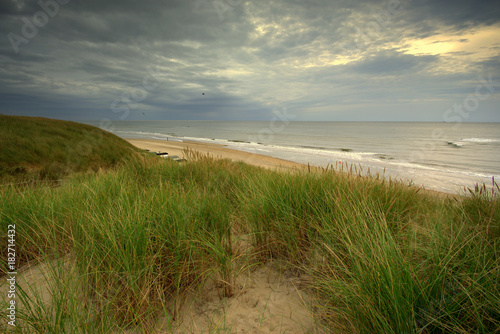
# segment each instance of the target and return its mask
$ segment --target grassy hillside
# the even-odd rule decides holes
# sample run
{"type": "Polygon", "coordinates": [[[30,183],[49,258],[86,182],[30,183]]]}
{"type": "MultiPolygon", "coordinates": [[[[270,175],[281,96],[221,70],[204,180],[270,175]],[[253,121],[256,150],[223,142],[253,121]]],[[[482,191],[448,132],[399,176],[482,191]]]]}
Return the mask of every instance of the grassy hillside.
{"type": "MultiPolygon", "coordinates": [[[[44,302],[35,284],[19,293],[23,306],[18,313],[18,331],[29,333],[118,333],[127,329],[140,333],[175,332],[175,324],[182,312],[183,299],[195,292],[203,300],[203,289],[209,282],[220,291],[220,298],[230,298],[241,289],[233,283],[240,273],[270,261],[281,261],[287,268],[283,275],[306,274],[311,280],[305,288],[315,299],[310,312],[318,324],[313,333],[500,333],[500,198],[478,186],[469,197],[439,199],[402,184],[369,179],[332,171],[314,172],[275,172],[231,161],[192,156],[185,164],[144,156],[107,173],[79,175],[60,187],[39,189],[8,187],[0,188],[0,221],[3,232],[9,224],[16,224],[17,261],[42,260],[50,264],[47,275],[52,303],[44,302]],[[160,319],[168,319],[169,328],[159,328],[160,319]]],[[[5,319],[7,306],[2,303],[0,316],[5,319]]],[[[235,331],[213,330],[218,333],[235,331]]]]}
{"type": "Polygon", "coordinates": [[[0,183],[13,182],[20,182],[28,180],[53,180],[61,178],[71,172],[94,170],[115,166],[119,161],[130,159],[138,150],[127,142],[110,133],[89,125],[66,121],[41,118],[9,116],[0,115],[0,183]]]}

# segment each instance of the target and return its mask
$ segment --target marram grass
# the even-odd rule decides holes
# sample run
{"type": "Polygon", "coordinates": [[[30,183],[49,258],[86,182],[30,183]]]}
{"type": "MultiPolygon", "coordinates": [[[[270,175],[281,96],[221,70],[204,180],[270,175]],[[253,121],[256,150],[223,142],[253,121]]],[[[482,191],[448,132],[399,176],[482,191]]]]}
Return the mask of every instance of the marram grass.
{"type": "Polygon", "coordinates": [[[315,297],[312,311],[319,331],[345,333],[500,333],[499,226],[500,199],[496,193],[475,189],[467,196],[445,199],[433,197],[406,185],[331,171],[304,171],[276,172],[226,160],[218,160],[192,152],[188,163],[178,163],[148,156],[138,157],[111,171],[94,174],[75,174],[58,187],[0,187],[0,211],[2,230],[14,222],[18,229],[17,244],[20,261],[41,261],[48,267],[47,276],[54,283],[50,302],[44,302],[35,285],[23,284],[23,308],[19,315],[18,332],[57,333],[119,332],[127,329],[150,333],[157,331],[156,319],[166,317],[174,325],[187,295],[200,291],[209,281],[215,281],[222,299],[232,297],[234,277],[247,268],[276,258],[312,278],[308,291],[315,297]],[[243,255],[235,246],[235,240],[246,240],[247,248],[243,255]]]}
{"type": "Polygon", "coordinates": [[[77,172],[96,171],[113,167],[138,155],[139,150],[126,141],[113,134],[93,126],[73,122],[36,117],[25,117],[0,115],[0,185],[12,183],[23,184],[41,183],[47,185],[64,178],[71,173],[77,172]]]}

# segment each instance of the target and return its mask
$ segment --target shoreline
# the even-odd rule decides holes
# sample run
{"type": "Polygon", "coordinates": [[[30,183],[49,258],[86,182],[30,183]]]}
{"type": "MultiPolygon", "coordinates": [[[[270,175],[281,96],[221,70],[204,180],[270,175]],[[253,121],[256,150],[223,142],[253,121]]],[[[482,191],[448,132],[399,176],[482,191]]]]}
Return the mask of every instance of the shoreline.
{"type": "MultiPolygon", "coordinates": [[[[235,161],[240,161],[257,166],[275,170],[284,169],[288,170],[295,169],[304,169],[309,167],[307,165],[295,162],[273,157],[231,149],[223,145],[219,144],[208,143],[192,141],[167,141],[155,139],[136,139],[124,138],[124,140],[141,149],[146,149],[152,152],[165,151],[172,155],[177,155],[182,158],[186,158],[184,152],[185,148],[205,154],[209,154],[217,158],[228,159],[235,161]]],[[[428,189],[422,187],[414,186],[415,189],[419,189],[424,193],[432,195],[441,198],[456,198],[462,196],[459,194],[454,194],[428,189]]],[[[311,166],[309,168],[319,168],[311,166]]]]}
{"type": "Polygon", "coordinates": [[[170,155],[177,155],[181,158],[185,158],[184,150],[189,148],[194,151],[197,151],[203,154],[209,154],[217,158],[228,159],[235,161],[241,161],[250,164],[270,169],[292,169],[296,168],[301,169],[308,166],[299,163],[273,157],[231,149],[223,145],[219,144],[206,143],[193,141],[185,141],[181,142],[175,141],[166,141],[154,139],[133,139],[123,138],[128,142],[141,149],[147,149],[153,152],[161,151],[166,152],[170,155]]]}

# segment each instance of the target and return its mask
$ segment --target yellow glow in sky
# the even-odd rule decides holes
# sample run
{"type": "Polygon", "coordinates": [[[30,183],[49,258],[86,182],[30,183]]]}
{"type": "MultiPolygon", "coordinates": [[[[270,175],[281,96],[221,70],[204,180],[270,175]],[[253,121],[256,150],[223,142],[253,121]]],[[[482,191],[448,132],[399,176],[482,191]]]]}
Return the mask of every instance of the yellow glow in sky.
{"type": "Polygon", "coordinates": [[[215,75],[221,77],[231,77],[236,76],[249,75],[253,74],[253,72],[243,68],[230,68],[226,69],[222,69],[215,71],[207,71],[203,73],[206,75],[215,75]]]}
{"type": "Polygon", "coordinates": [[[439,55],[462,52],[474,54],[474,58],[485,58],[497,55],[500,51],[494,47],[500,47],[500,25],[495,26],[481,27],[461,35],[441,34],[418,40],[411,40],[405,41],[405,46],[400,49],[408,54],[419,55],[439,55]]]}
{"type": "Polygon", "coordinates": [[[303,68],[324,67],[340,65],[344,65],[358,60],[362,58],[361,56],[357,56],[353,57],[354,56],[333,55],[329,53],[324,53],[314,58],[311,58],[303,60],[298,60],[292,63],[293,67],[298,69],[303,68]]]}

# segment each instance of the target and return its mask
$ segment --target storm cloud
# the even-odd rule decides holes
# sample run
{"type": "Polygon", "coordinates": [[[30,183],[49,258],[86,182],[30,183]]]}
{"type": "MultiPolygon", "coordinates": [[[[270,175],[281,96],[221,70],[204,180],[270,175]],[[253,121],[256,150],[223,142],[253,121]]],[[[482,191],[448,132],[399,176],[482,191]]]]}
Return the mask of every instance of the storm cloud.
{"type": "Polygon", "coordinates": [[[74,120],[125,119],[129,120],[150,119],[270,120],[274,108],[287,107],[297,120],[382,121],[442,121],[445,110],[467,98],[487,79],[491,82],[493,93],[477,105],[467,121],[500,121],[500,83],[500,7],[496,1],[407,0],[345,1],[318,0],[314,1],[285,0],[255,1],[233,0],[186,1],[2,0],[0,6],[0,114],[39,116],[74,120]]]}

